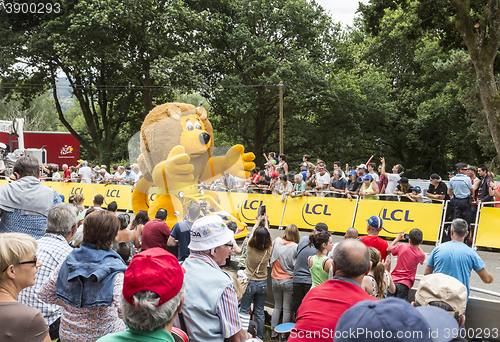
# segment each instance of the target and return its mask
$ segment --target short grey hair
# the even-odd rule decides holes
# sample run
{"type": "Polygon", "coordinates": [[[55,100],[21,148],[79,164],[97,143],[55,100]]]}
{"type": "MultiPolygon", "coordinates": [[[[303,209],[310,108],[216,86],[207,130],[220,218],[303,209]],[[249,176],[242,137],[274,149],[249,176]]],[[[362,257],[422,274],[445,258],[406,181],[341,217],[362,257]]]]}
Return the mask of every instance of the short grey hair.
{"type": "Polygon", "coordinates": [[[122,312],[122,319],[129,328],[141,331],[154,331],[162,328],[172,320],[175,315],[176,311],[180,304],[185,291],[185,287],[183,283],[181,290],[171,299],[160,306],[156,306],[160,300],[159,295],[151,291],[142,291],[132,295],[132,299],[135,305],[128,303],[123,296],[120,304],[122,312]]]}
{"type": "Polygon", "coordinates": [[[303,181],[303,175],[300,173],[296,174],[294,177],[294,178],[298,179],[302,181],[303,181]]]}
{"type": "Polygon", "coordinates": [[[453,220],[451,224],[451,229],[453,229],[453,233],[459,237],[465,237],[465,236],[467,233],[468,229],[468,225],[466,221],[460,218],[456,218],[458,219],[453,220]]]}
{"type": "Polygon", "coordinates": [[[340,169],[336,169],[335,171],[334,169],[334,174],[337,174],[340,178],[342,175],[342,171],[340,169]]]}
{"type": "Polygon", "coordinates": [[[49,210],[47,217],[47,226],[46,233],[49,233],[61,235],[64,237],[68,237],[71,233],[74,226],[79,222],[78,213],[78,209],[72,204],[63,202],[55,205],[54,207],[49,210]]]}

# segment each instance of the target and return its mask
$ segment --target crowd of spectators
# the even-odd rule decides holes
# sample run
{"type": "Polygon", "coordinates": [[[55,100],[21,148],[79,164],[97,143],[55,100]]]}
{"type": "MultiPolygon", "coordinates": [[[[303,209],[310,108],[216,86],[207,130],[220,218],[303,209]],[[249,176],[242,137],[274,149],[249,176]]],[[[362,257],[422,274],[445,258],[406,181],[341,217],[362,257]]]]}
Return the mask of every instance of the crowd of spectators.
{"type": "Polygon", "coordinates": [[[95,166],[84,160],[80,160],[78,165],[74,166],[62,165],[62,171],[60,172],[57,164],[40,165],[41,173],[41,179],[47,181],[62,182],[85,183],[113,184],[120,185],[135,185],[142,178],[142,174],[137,164],[125,167],[120,165],[114,164],[111,167],[111,172],[108,172],[107,165],[95,166]]]}
{"type": "MultiPolygon", "coordinates": [[[[77,194],[64,204],[56,193],[41,182],[38,160],[24,156],[15,163],[14,172],[18,180],[0,187],[0,320],[0,341],[136,341],[173,340],[172,334],[187,334],[192,341],[245,341],[253,338],[264,340],[265,304],[269,263],[271,267],[272,289],[276,303],[271,323],[271,339],[278,338],[277,326],[283,313],[282,322],[295,321],[295,327],[289,332],[288,341],[355,341],[377,340],[367,336],[382,331],[405,335],[397,341],[461,341],[460,337],[441,335],[447,329],[458,332],[464,324],[471,272],[475,271],[484,283],[493,283],[493,278],[476,252],[463,243],[468,233],[468,222],[458,216],[451,225],[451,240],[435,248],[427,261],[424,278],[420,282],[413,305],[405,301],[415,280],[417,265],[423,263],[425,256],[419,246],[423,239],[421,230],[414,229],[408,234],[408,244],[400,242],[406,238],[402,232],[390,244],[379,236],[385,222],[379,216],[370,216],[364,232],[349,227],[343,241],[334,245],[326,224],[318,223],[311,234],[300,238],[296,225],[289,225],[281,237],[272,240],[266,212],[261,214],[239,250],[236,244],[230,222],[217,215],[200,216],[200,206],[196,203],[190,205],[186,219],[171,228],[166,224],[167,210],[159,209],[151,222],[146,212],[139,212],[131,223],[128,215],[117,213],[117,203],[110,203],[103,209],[103,195],[95,195],[91,209],[82,208],[83,197],[77,194]],[[231,277],[223,266],[233,252],[242,252],[243,269],[241,277],[231,277]],[[391,271],[391,255],[398,255],[397,266],[391,271]],[[406,338],[406,332],[421,333],[418,338],[406,338]],[[167,251],[176,246],[175,256],[167,251]],[[346,331],[360,332],[354,337],[346,331]],[[248,322],[251,313],[256,323],[248,322]],[[430,332],[437,331],[435,338],[430,332]]],[[[407,191],[403,177],[399,177],[400,166],[394,165],[392,174],[385,173],[383,160],[380,178],[387,178],[386,189],[402,192],[407,191]]],[[[288,167],[285,156],[279,156],[276,173],[284,192],[290,188],[286,174],[288,167]]],[[[325,166],[319,163],[315,187],[318,195],[327,195],[324,184],[330,184],[325,166]]],[[[362,193],[375,191],[373,168],[362,168],[362,193]]],[[[450,183],[446,188],[458,199],[466,191],[450,183]]],[[[491,194],[492,188],[484,174],[478,188],[491,194]]],[[[357,182],[358,171],[348,170],[351,183],[357,182]]],[[[440,178],[432,177],[435,189],[442,188],[440,178]]],[[[342,179],[342,170],[334,169],[336,180],[342,179]]],[[[474,183],[465,181],[467,189],[474,190],[474,183]]],[[[464,166],[459,172],[470,172],[470,167],[464,166]]],[[[340,195],[353,196],[349,189],[340,195]]],[[[463,209],[455,209],[457,216],[463,209]]],[[[305,157],[304,164],[311,165],[305,157]]]]}

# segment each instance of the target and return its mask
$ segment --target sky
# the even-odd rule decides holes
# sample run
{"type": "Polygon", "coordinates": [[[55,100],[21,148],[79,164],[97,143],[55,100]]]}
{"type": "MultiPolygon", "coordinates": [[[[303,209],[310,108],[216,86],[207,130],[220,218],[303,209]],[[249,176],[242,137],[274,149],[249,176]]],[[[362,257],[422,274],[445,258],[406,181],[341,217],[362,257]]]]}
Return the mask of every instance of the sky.
{"type": "Polygon", "coordinates": [[[355,13],[358,8],[358,2],[363,2],[361,3],[367,4],[369,0],[315,0],[319,4],[331,15],[335,22],[341,22],[343,27],[347,25],[352,26],[353,20],[355,13]]]}

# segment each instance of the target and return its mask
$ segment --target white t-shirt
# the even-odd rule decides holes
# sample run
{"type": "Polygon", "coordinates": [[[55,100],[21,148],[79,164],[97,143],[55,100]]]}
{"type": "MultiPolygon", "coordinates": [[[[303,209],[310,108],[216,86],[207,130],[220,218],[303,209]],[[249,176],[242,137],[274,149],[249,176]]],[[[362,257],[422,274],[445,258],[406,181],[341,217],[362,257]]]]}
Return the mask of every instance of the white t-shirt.
{"type": "Polygon", "coordinates": [[[397,182],[401,179],[399,178],[401,178],[399,174],[391,174],[387,173],[388,182],[386,188],[385,194],[393,194],[393,192],[396,188],[398,184],[397,182]]]}
{"type": "Polygon", "coordinates": [[[317,192],[317,196],[322,197],[324,196],[323,192],[329,190],[330,180],[331,179],[329,174],[326,171],[321,177],[320,173],[317,173],[316,176],[316,182],[317,186],[327,184],[328,186],[324,189],[320,190],[317,192]]]}
{"type": "Polygon", "coordinates": [[[379,180],[379,175],[375,172],[371,173],[369,173],[372,177],[374,182],[377,182],[378,183],[380,179],[379,180]]]}
{"type": "Polygon", "coordinates": [[[84,166],[80,167],[78,174],[82,176],[81,179],[81,183],[91,183],[91,179],[92,171],[88,166],[84,166]]]}

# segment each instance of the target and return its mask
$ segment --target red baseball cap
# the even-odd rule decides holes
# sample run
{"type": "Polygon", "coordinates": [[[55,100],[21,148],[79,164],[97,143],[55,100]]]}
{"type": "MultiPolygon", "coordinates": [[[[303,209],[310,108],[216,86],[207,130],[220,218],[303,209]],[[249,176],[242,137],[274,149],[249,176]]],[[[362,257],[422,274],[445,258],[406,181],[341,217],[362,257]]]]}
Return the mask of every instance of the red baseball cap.
{"type": "Polygon", "coordinates": [[[150,291],[154,292],[160,296],[160,300],[157,306],[161,305],[168,301],[178,294],[182,287],[185,271],[180,265],[176,257],[162,248],[157,247],[141,252],[134,256],[124,275],[123,294],[126,301],[132,305],[135,305],[132,296],[140,291],[150,291]]]}

